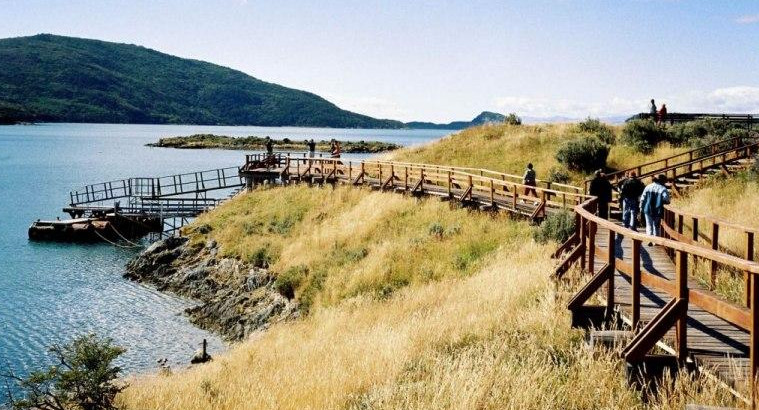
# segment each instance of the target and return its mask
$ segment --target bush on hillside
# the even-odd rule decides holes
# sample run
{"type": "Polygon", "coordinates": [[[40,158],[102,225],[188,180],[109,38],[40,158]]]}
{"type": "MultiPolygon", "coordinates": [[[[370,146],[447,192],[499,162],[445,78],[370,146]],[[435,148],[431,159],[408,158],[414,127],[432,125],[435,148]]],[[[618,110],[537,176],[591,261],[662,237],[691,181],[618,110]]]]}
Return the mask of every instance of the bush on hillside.
{"type": "Polygon", "coordinates": [[[556,159],[569,169],[588,173],[601,168],[605,168],[607,159],[609,152],[609,147],[594,136],[585,136],[578,139],[570,140],[564,143],[559,149],[556,154],[556,159]]]}
{"type": "Polygon", "coordinates": [[[568,171],[563,168],[559,167],[550,167],[547,180],[554,183],[568,183],[570,180],[570,176],[568,171]]]}
{"type": "Polygon", "coordinates": [[[308,267],[304,265],[299,265],[290,268],[283,273],[278,275],[274,284],[275,289],[283,296],[289,299],[293,299],[295,296],[295,292],[306,277],[308,273],[308,267]]]}
{"type": "Polygon", "coordinates": [[[577,124],[575,128],[578,132],[593,135],[606,144],[613,145],[616,138],[612,129],[598,119],[589,117],[587,119],[577,124]]]}
{"type": "Polygon", "coordinates": [[[698,140],[706,140],[715,141],[719,140],[747,134],[747,130],[741,129],[739,125],[720,119],[712,119],[706,118],[673,125],[667,131],[667,139],[674,144],[682,145],[699,146],[698,140]]]}
{"type": "Polygon", "coordinates": [[[68,345],[53,345],[49,350],[54,357],[54,364],[44,370],[32,371],[25,379],[10,372],[4,375],[9,382],[17,384],[20,393],[15,394],[8,390],[8,403],[12,409],[42,409],[59,410],[78,409],[109,410],[116,409],[114,399],[126,386],[122,384],[115,384],[122,369],[112,363],[126,350],[113,344],[111,339],[98,337],[92,334],[78,337],[68,345]]]}
{"type": "Polygon", "coordinates": [[[515,113],[509,113],[506,117],[504,121],[506,124],[513,125],[521,125],[522,121],[520,117],[515,113]]]}
{"type": "Polygon", "coordinates": [[[634,120],[626,123],[623,129],[620,141],[625,145],[629,146],[638,151],[644,153],[650,153],[659,142],[665,139],[665,132],[653,122],[649,120],[634,120]]]}
{"type": "Polygon", "coordinates": [[[575,231],[575,221],[574,214],[568,211],[562,210],[560,212],[549,214],[542,223],[538,229],[533,232],[533,237],[537,243],[546,243],[552,240],[561,243],[565,242],[575,231]]]}

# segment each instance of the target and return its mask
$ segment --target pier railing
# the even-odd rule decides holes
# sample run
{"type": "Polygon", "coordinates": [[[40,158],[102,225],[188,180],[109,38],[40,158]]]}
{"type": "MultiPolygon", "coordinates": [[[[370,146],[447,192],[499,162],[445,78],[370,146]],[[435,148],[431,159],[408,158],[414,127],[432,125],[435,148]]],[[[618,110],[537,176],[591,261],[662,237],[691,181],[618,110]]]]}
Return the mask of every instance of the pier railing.
{"type": "Polygon", "coordinates": [[[70,205],[74,206],[101,202],[124,198],[131,198],[135,197],[147,199],[153,199],[192,194],[199,195],[211,190],[228,189],[243,186],[243,181],[239,174],[239,170],[236,166],[209,170],[158,177],[138,177],[87,185],[83,188],[70,192],[70,205]]]}

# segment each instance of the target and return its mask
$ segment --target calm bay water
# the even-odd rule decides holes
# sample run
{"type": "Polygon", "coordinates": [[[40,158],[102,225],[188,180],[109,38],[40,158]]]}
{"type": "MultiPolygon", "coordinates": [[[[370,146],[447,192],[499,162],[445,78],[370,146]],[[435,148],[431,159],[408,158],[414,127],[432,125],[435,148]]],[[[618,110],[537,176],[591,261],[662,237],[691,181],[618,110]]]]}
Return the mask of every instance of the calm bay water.
{"type": "Polygon", "coordinates": [[[208,339],[212,354],[225,348],[223,342],[217,337],[192,326],[181,312],[193,302],[165,294],[121,278],[124,266],[139,250],[117,248],[106,244],[84,245],[31,242],[27,240],[27,229],[33,220],[62,217],[61,208],[67,204],[69,190],[85,184],[137,176],[157,176],[240,165],[244,152],[220,150],[182,150],[144,147],[160,137],[206,133],[240,136],[256,135],[300,141],[304,139],[378,140],[410,145],[431,141],[449,133],[441,130],[380,130],[147,125],[78,124],[43,124],[27,126],[0,126],[0,300],[0,365],[22,372],[47,363],[46,349],[50,344],[67,342],[76,335],[91,332],[110,337],[128,349],[121,363],[128,372],[156,369],[156,359],[167,358],[172,366],[184,366],[203,338],[208,339]]]}

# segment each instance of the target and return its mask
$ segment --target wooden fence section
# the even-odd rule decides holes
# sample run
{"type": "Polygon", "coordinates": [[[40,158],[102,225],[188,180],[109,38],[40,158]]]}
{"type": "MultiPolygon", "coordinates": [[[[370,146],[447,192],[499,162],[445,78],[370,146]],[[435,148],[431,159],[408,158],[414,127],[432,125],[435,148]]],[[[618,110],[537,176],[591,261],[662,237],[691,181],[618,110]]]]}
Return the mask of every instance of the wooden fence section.
{"type": "MultiPolygon", "coordinates": [[[[759,142],[754,138],[730,138],[702,147],[690,150],[686,152],[611,173],[607,175],[611,183],[617,183],[631,172],[635,172],[641,180],[647,180],[659,174],[666,174],[671,181],[695,174],[699,174],[708,169],[724,166],[739,159],[749,158],[759,151],[759,142]]],[[[585,181],[586,191],[590,181],[585,181]]]]}
{"type": "MultiPolygon", "coordinates": [[[[668,113],[663,121],[672,124],[692,121],[700,119],[714,119],[726,121],[733,123],[745,125],[748,129],[752,129],[753,125],[759,124],[759,116],[748,114],[735,114],[697,113],[668,113]]],[[[639,113],[627,119],[626,122],[637,119],[649,119],[653,117],[650,113],[639,113]]]]}
{"type": "Polygon", "coordinates": [[[551,189],[544,187],[532,187],[514,181],[515,176],[482,170],[421,164],[400,163],[381,161],[369,161],[353,162],[336,159],[296,158],[288,157],[281,164],[281,174],[287,181],[337,182],[358,185],[367,185],[383,190],[397,190],[416,194],[435,195],[492,208],[504,209],[535,218],[543,218],[547,213],[562,209],[571,209],[590,197],[579,192],[579,188],[566,185],[553,186],[564,190],[551,189]]]}

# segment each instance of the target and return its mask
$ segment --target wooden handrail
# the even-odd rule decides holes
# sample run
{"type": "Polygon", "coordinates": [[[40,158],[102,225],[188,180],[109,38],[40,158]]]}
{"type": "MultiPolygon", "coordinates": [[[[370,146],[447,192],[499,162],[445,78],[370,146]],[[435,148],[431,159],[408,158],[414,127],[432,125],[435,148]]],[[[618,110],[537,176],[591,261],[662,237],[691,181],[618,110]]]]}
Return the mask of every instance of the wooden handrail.
{"type": "MultiPolygon", "coordinates": [[[[746,139],[756,139],[756,137],[737,137],[721,140],[703,147],[691,149],[691,150],[664,158],[656,160],[646,163],[637,165],[624,170],[616,171],[607,175],[610,179],[615,178],[620,175],[624,175],[629,172],[634,171],[660,163],[665,163],[665,168],[669,167],[669,162],[678,157],[685,156],[689,156],[689,161],[693,160],[690,154],[694,154],[710,148],[719,146],[719,145],[731,142],[740,142],[746,139]]],[[[714,155],[718,155],[722,153],[722,151],[729,151],[743,148],[743,146],[750,145],[752,144],[740,144],[740,148],[734,146],[724,149],[714,155]]]]}

